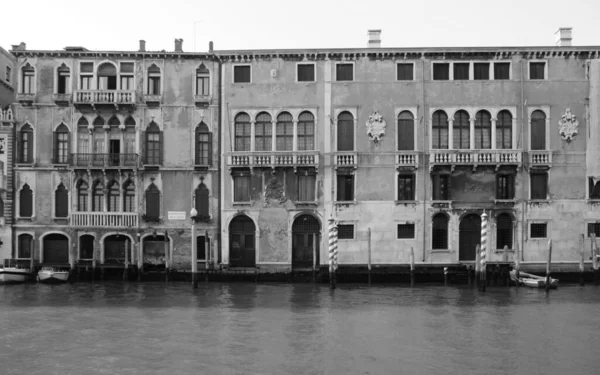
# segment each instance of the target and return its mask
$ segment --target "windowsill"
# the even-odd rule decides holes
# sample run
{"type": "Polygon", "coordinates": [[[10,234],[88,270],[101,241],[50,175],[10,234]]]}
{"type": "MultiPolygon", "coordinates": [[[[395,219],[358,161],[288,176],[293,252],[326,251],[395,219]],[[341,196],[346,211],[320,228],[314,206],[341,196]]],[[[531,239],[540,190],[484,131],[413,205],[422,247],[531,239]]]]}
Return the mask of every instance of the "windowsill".
{"type": "Polygon", "coordinates": [[[450,200],[433,200],[431,201],[432,203],[430,204],[434,207],[443,208],[450,208],[452,203],[452,201],[450,200]]]}
{"type": "Polygon", "coordinates": [[[408,240],[411,241],[417,239],[413,237],[414,238],[396,238],[396,240],[400,241],[404,241],[408,240]]]}
{"type": "Polygon", "coordinates": [[[549,204],[550,202],[550,200],[548,199],[530,199],[528,203],[533,204],[549,204]]]}
{"type": "Polygon", "coordinates": [[[57,217],[54,216],[51,218],[55,221],[68,221],[69,219],[69,217],[57,217]]]}
{"type": "Polygon", "coordinates": [[[515,199],[495,199],[494,202],[495,204],[500,205],[513,205],[517,202],[516,201],[515,199]]]}
{"type": "Polygon", "coordinates": [[[529,240],[548,240],[548,237],[536,237],[534,238],[530,237],[529,240]]]}
{"type": "Polygon", "coordinates": [[[235,206],[248,206],[252,205],[252,202],[250,201],[246,201],[248,202],[232,202],[232,205],[235,206]]]}
{"type": "Polygon", "coordinates": [[[596,205],[600,205],[600,199],[599,199],[593,198],[595,199],[587,199],[587,203],[589,204],[596,205]]]}
{"type": "Polygon", "coordinates": [[[15,162],[15,167],[33,167],[34,165],[34,163],[33,162],[29,163],[23,163],[17,162],[16,164],[15,162]]]}
{"type": "Polygon", "coordinates": [[[352,201],[338,201],[332,202],[336,205],[355,205],[358,203],[354,200],[352,201]]]}
{"type": "Polygon", "coordinates": [[[413,205],[413,206],[417,204],[418,202],[415,200],[398,200],[394,201],[395,205],[413,205]]]}
{"type": "Polygon", "coordinates": [[[316,201],[295,201],[294,203],[297,205],[306,205],[317,206],[318,204],[318,202],[316,201]]]}
{"type": "Polygon", "coordinates": [[[36,218],[33,216],[31,217],[16,217],[16,220],[31,221],[32,221],[36,218]]]}
{"type": "Polygon", "coordinates": [[[449,249],[430,249],[429,252],[432,253],[450,253],[453,252],[449,249]]]}
{"type": "Polygon", "coordinates": [[[297,83],[305,84],[312,83],[316,83],[316,81],[314,80],[310,81],[297,81],[297,83]]]}
{"type": "MultiPolygon", "coordinates": [[[[504,253],[504,250],[502,249],[498,249],[494,250],[495,255],[496,254],[500,254],[504,253]]],[[[507,249],[507,253],[513,253],[515,252],[514,249],[507,249]]]]}
{"type": "Polygon", "coordinates": [[[52,163],[53,166],[59,168],[64,168],[69,166],[69,163],[52,163]]]}

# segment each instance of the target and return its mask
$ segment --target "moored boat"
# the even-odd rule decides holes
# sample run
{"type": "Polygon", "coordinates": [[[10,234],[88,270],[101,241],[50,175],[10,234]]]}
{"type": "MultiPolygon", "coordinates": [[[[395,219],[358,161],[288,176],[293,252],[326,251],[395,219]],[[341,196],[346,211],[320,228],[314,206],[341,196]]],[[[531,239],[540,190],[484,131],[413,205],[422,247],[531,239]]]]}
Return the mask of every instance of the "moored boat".
{"type": "MultiPolygon", "coordinates": [[[[516,277],[516,273],[513,269],[510,274],[512,280],[520,285],[535,288],[546,288],[546,277],[531,274],[524,272],[519,272],[519,278],[516,277]]],[[[555,289],[558,287],[559,279],[550,278],[550,289],[555,289]]]]}
{"type": "Polygon", "coordinates": [[[3,266],[0,267],[0,283],[17,283],[24,282],[28,280],[30,276],[30,270],[28,267],[24,267],[20,265],[13,259],[5,259],[3,266]]]}
{"type": "Polygon", "coordinates": [[[69,271],[60,270],[52,267],[43,267],[38,273],[37,280],[42,283],[63,283],[68,281],[69,275],[69,271]]]}

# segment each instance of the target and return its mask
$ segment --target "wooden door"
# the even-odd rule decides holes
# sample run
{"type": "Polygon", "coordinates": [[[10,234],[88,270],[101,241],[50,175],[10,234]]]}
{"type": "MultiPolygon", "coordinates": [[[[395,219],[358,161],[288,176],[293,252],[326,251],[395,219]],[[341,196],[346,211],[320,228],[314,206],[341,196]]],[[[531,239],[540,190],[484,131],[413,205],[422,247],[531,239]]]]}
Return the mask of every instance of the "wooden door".
{"type": "Polygon", "coordinates": [[[481,244],[481,219],[479,215],[475,214],[469,214],[462,219],[459,226],[459,261],[474,261],[476,258],[476,246],[481,244]]]}

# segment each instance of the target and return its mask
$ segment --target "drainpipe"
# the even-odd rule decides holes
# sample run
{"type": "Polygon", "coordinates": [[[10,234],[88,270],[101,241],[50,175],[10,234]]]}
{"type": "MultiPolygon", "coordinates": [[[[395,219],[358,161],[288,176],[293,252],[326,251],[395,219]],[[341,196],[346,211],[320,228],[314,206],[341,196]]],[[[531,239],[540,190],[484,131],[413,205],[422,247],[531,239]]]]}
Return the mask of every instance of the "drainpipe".
{"type": "MultiPolygon", "coordinates": [[[[15,185],[16,179],[15,168],[14,168],[17,157],[17,139],[16,135],[17,119],[18,106],[14,106],[12,126],[12,160],[7,159],[7,163],[11,163],[12,188],[10,193],[12,196],[12,206],[11,229],[12,236],[11,243],[11,258],[16,258],[17,244],[15,224],[16,220],[16,203],[15,205],[16,200],[15,185]]],[[[31,249],[31,257],[33,260],[34,253],[31,249]]],[[[33,268],[29,270],[33,273],[33,268]]]]}
{"type": "MultiPolygon", "coordinates": [[[[524,62],[521,58],[521,70],[520,74],[521,86],[521,99],[520,103],[521,109],[521,121],[520,138],[522,151],[522,155],[524,155],[523,149],[525,149],[524,140],[524,129],[525,125],[524,112],[524,62]]],[[[527,228],[525,221],[525,210],[526,206],[525,193],[525,184],[523,180],[521,188],[522,209],[521,216],[521,225],[522,229],[521,238],[521,252],[520,250],[521,261],[524,261],[524,250],[525,232],[527,228]]],[[[523,172],[522,176],[524,181],[525,173],[525,161],[522,157],[522,168],[523,172]]]]}
{"type": "Polygon", "coordinates": [[[222,140],[221,136],[222,132],[221,126],[223,126],[222,118],[223,118],[222,110],[223,102],[223,96],[222,61],[219,56],[213,55],[213,57],[217,60],[219,68],[219,93],[218,120],[219,128],[218,137],[217,178],[217,191],[219,192],[218,205],[218,209],[217,232],[215,236],[217,240],[216,244],[218,245],[216,257],[213,264],[216,266],[217,262],[222,262],[220,249],[222,245],[221,236],[221,232],[222,198],[221,179],[222,169],[221,165],[222,159],[222,140]]]}
{"type": "MultiPolygon", "coordinates": [[[[423,168],[423,190],[424,194],[423,203],[423,242],[422,259],[424,263],[426,260],[426,239],[427,219],[426,221],[427,208],[426,204],[427,200],[427,166],[425,162],[426,156],[427,155],[426,151],[427,137],[428,137],[427,126],[423,126],[424,135],[422,138],[423,140],[423,162],[422,160],[423,168]]],[[[425,89],[424,74],[425,76],[424,67],[424,60],[422,60],[422,75],[421,79],[422,87],[422,115],[423,125],[426,123],[425,118],[425,89]]]]}

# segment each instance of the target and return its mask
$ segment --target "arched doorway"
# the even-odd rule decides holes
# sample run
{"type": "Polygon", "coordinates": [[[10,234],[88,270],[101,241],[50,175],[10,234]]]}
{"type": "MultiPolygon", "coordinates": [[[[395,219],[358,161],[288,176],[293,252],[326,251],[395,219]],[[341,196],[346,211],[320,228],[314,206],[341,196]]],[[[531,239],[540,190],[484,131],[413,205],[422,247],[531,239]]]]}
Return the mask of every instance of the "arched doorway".
{"type": "Polygon", "coordinates": [[[128,258],[131,263],[132,258],[131,255],[131,243],[130,239],[126,236],[116,234],[118,235],[111,235],[105,238],[104,243],[104,264],[124,264],[125,260],[125,252],[128,251],[128,258]]]}
{"type": "Polygon", "coordinates": [[[255,258],[255,226],[252,220],[243,214],[234,218],[229,225],[229,248],[230,266],[236,267],[254,267],[256,263],[255,258]]]}
{"type": "Polygon", "coordinates": [[[79,237],[79,259],[85,260],[94,259],[94,236],[85,234],[79,237]]]}
{"type": "Polygon", "coordinates": [[[165,241],[165,235],[151,235],[153,236],[148,236],[143,239],[143,262],[144,270],[157,269],[164,269],[165,267],[167,253],[169,244],[168,239],[165,241]]]}
{"type": "Polygon", "coordinates": [[[43,264],[64,264],[69,263],[69,242],[68,238],[64,235],[55,233],[56,234],[50,234],[44,237],[43,242],[43,264]]]}
{"type": "Polygon", "coordinates": [[[481,217],[476,214],[469,214],[462,218],[459,227],[459,261],[474,261],[476,258],[476,246],[480,245],[481,237],[481,217]]]}
{"type": "Polygon", "coordinates": [[[313,265],[318,265],[319,259],[319,235],[321,228],[320,222],[314,216],[307,214],[303,214],[296,218],[292,226],[292,268],[299,269],[299,268],[312,269],[313,265]]]}

